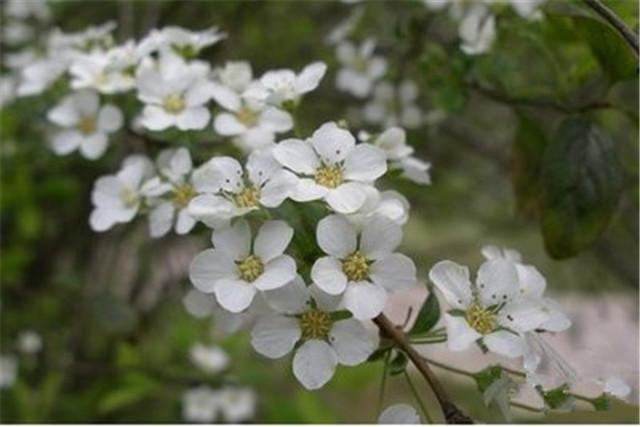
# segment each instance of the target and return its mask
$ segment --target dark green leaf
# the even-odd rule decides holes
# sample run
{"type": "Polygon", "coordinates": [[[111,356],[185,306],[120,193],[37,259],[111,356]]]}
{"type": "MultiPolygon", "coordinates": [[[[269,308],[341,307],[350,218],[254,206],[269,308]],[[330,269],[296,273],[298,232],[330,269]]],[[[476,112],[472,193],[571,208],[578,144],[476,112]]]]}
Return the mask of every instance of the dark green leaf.
{"type": "Polygon", "coordinates": [[[398,351],[393,359],[389,363],[389,375],[396,375],[400,374],[404,372],[408,363],[408,358],[405,353],[398,351]]]}
{"type": "Polygon", "coordinates": [[[477,385],[480,392],[484,393],[492,383],[498,380],[502,376],[503,370],[500,365],[492,365],[480,371],[473,375],[477,385]]]}
{"type": "Polygon", "coordinates": [[[593,406],[596,411],[605,411],[609,409],[610,407],[610,401],[609,397],[604,394],[601,395],[593,399],[591,402],[593,406]]]}
{"type": "Polygon", "coordinates": [[[575,400],[569,393],[569,387],[566,383],[556,388],[546,391],[539,386],[536,389],[544,401],[547,408],[554,410],[572,410],[575,404],[575,400]]]}
{"type": "Polygon", "coordinates": [[[549,254],[556,259],[562,259],[574,256],[593,243],[607,227],[616,208],[622,187],[623,176],[616,154],[613,141],[600,129],[592,123],[582,118],[570,118],[562,122],[544,155],[542,171],[542,183],[543,187],[541,225],[546,248],[549,254]]]}
{"type": "Polygon", "coordinates": [[[609,25],[591,18],[580,16],[574,16],[573,19],[575,27],[578,33],[588,44],[592,53],[609,79],[610,83],[629,78],[634,76],[637,72],[637,64],[636,59],[631,49],[620,35],[609,25]]]}
{"type": "Polygon", "coordinates": [[[409,330],[409,335],[415,336],[427,333],[437,324],[441,314],[438,300],[435,292],[431,291],[425,302],[424,302],[410,331],[409,330]]]}

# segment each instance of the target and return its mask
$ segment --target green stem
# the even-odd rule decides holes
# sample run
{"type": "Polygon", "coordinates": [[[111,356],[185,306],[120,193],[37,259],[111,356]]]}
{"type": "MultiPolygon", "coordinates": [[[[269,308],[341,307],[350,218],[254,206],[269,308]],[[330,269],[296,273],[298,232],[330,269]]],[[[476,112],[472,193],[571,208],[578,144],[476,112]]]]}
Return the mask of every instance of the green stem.
{"type": "Polygon", "coordinates": [[[432,344],[446,342],[447,338],[446,336],[436,336],[432,338],[419,339],[411,340],[410,341],[411,344],[432,344]]]}
{"type": "Polygon", "coordinates": [[[421,410],[421,411],[429,424],[434,424],[433,420],[419,396],[417,391],[406,370],[403,372],[406,380],[413,395],[421,410]]]}
{"type": "Polygon", "coordinates": [[[541,408],[538,408],[521,403],[512,401],[510,403],[512,407],[514,407],[532,412],[539,413],[543,413],[545,409],[541,408]]]}
{"type": "Polygon", "coordinates": [[[378,408],[377,413],[380,414],[382,410],[386,381],[388,370],[388,363],[391,355],[391,351],[388,351],[385,356],[382,376],[380,388],[378,398],[378,408]]]}

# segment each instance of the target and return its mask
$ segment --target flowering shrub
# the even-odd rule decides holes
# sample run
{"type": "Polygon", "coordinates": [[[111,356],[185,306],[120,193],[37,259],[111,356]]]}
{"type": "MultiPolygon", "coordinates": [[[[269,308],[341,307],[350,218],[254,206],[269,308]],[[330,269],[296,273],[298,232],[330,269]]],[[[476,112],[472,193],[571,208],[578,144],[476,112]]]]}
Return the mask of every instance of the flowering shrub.
{"type": "MultiPolygon", "coordinates": [[[[573,323],[560,304],[546,295],[547,280],[535,266],[525,263],[517,250],[483,246],[484,261],[472,278],[469,269],[453,260],[431,260],[428,275],[419,274],[415,261],[400,249],[411,210],[409,197],[394,187],[399,178],[429,195],[431,164],[409,144],[413,130],[439,122],[450,112],[422,110],[419,85],[408,77],[391,73],[394,64],[370,35],[359,42],[352,37],[364,14],[360,7],[331,33],[326,41],[335,46],[336,70],[317,60],[297,70],[280,68],[255,75],[252,59],[213,63],[201,59],[202,52],[235,36],[215,26],[201,31],[174,26],[151,30],[141,38],[116,41],[113,22],[69,34],[56,29],[40,42],[41,52],[12,69],[2,93],[2,104],[9,105],[22,97],[56,98],[47,108],[49,149],[57,156],[74,156],[76,151],[89,162],[120,152],[111,172],[96,179],[86,205],[92,207],[87,223],[98,234],[112,231],[127,223],[146,221],[151,239],[171,235],[198,235],[207,246],[188,261],[188,276],[194,288],[184,300],[188,310],[196,315],[216,312],[234,324],[234,333],[248,332],[253,350],[268,359],[288,358],[294,376],[306,390],[319,390],[340,373],[335,368],[384,361],[384,376],[404,374],[421,412],[406,404],[396,404],[379,412],[380,423],[430,423],[436,419],[424,403],[428,396],[416,390],[407,372],[409,360],[423,376],[446,422],[472,421],[456,397],[447,393],[433,366],[474,378],[486,406],[497,406],[505,420],[511,420],[511,406],[523,407],[514,394],[528,387],[540,396],[543,411],[573,409],[577,400],[586,401],[598,410],[608,406],[610,397],[624,398],[632,391],[621,378],[577,373],[546,340],[547,335],[565,332],[573,323]],[[304,104],[314,102],[314,90],[331,83],[329,72],[335,72],[335,87],[345,96],[363,100],[360,116],[349,122],[340,117],[315,122],[312,129],[303,129],[299,116],[304,104]],[[501,357],[502,362],[473,373],[428,359],[418,346],[442,343],[454,354],[474,347],[501,357]],[[426,286],[428,295],[408,324],[395,326],[383,312],[393,294],[426,286]],[[572,389],[579,380],[599,385],[602,394],[587,397],[572,389]],[[117,147],[124,136],[149,143],[147,150],[117,147]]],[[[226,382],[225,372],[233,362],[221,349],[200,343],[192,348],[190,360],[205,373],[222,378],[216,386],[200,384],[183,392],[183,418],[192,422],[242,422],[251,419],[259,396],[244,386],[226,382]]],[[[458,24],[459,47],[468,57],[489,52],[496,40],[502,11],[487,2],[423,1],[421,13],[440,14],[444,9],[458,24]]],[[[25,18],[47,22],[49,14],[46,2],[8,1],[5,11],[15,25],[25,18]]],[[[542,1],[510,1],[514,13],[529,20],[543,20],[542,1]]],[[[17,359],[7,354],[0,359],[0,388],[10,387],[16,381],[17,359]]],[[[42,347],[41,339],[32,333],[19,337],[24,353],[38,353],[42,347]]],[[[563,211],[544,212],[543,229],[563,227],[563,211]]],[[[551,252],[572,252],[576,247],[551,244],[551,252]]],[[[424,61],[436,68],[437,59],[425,54],[424,61]]],[[[545,194],[545,200],[555,206],[557,196],[545,194]]],[[[584,130],[567,130],[568,137],[584,130]]]]}

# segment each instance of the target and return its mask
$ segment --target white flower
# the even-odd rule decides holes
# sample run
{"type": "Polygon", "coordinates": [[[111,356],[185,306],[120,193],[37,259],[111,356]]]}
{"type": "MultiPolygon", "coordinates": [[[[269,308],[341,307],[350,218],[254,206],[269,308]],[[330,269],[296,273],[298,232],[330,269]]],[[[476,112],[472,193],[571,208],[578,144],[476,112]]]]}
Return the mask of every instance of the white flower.
{"type": "Polygon", "coordinates": [[[182,299],[182,303],[189,314],[197,318],[205,318],[212,315],[215,309],[216,304],[215,300],[211,295],[203,293],[195,289],[189,289],[182,299]]]}
{"type": "Polygon", "coordinates": [[[249,86],[253,79],[252,69],[250,63],[246,61],[227,61],[224,66],[215,70],[216,75],[221,84],[225,87],[239,94],[243,93],[249,86]]]}
{"type": "Polygon", "coordinates": [[[533,20],[542,18],[542,14],[540,8],[546,0],[510,0],[509,2],[513,8],[516,13],[521,17],[527,19],[533,20]]]}
{"type": "Polygon", "coordinates": [[[135,87],[136,79],[135,75],[137,66],[147,53],[134,41],[130,40],[124,44],[106,51],[95,50],[85,54],[80,54],[75,56],[69,70],[72,79],[71,84],[73,89],[92,88],[103,94],[112,94],[127,91],[135,87]]]}
{"type": "Polygon", "coordinates": [[[160,237],[168,233],[175,224],[175,230],[177,234],[187,234],[194,226],[197,220],[189,213],[188,206],[192,199],[196,195],[197,189],[192,173],[192,161],[189,151],[185,148],[162,150],[156,162],[159,175],[145,182],[141,190],[148,198],[148,204],[153,207],[149,217],[149,227],[151,237],[160,237]]]}
{"type": "Polygon", "coordinates": [[[366,196],[366,200],[362,207],[353,214],[348,215],[349,220],[357,224],[362,224],[375,215],[379,215],[385,217],[398,224],[402,225],[406,223],[409,217],[409,213],[410,205],[407,199],[403,195],[396,191],[392,190],[388,190],[381,192],[372,187],[365,187],[366,196]]]}
{"type": "Polygon", "coordinates": [[[11,387],[15,383],[17,376],[18,362],[15,356],[6,354],[0,354],[0,389],[5,389],[11,387]]]}
{"type": "Polygon", "coordinates": [[[224,336],[228,336],[243,331],[249,331],[261,317],[268,313],[272,313],[273,309],[266,303],[262,293],[257,295],[247,309],[238,313],[232,313],[221,307],[213,295],[209,295],[215,303],[213,314],[213,329],[214,333],[224,336]]]}
{"type": "Polygon", "coordinates": [[[336,84],[338,89],[349,93],[360,98],[364,98],[370,93],[374,83],[385,74],[387,63],[385,59],[379,56],[373,55],[375,47],[375,41],[372,39],[366,39],[358,48],[348,41],[344,41],[337,45],[336,54],[338,59],[342,66],[337,75],[336,84]]]}
{"type": "Polygon", "coordinates": [[[152,164],[148,158],[138,155],[132,155],[125,159],[119,172],[114,175],[104,176],[96,180],[91,196],[94,207],[89,219],[91,227],[94,231],[105,231],[117,224],[131,221],[137,213],[140,207],[143,195],[140,190],[143,181],[152,174],[152,164]]]}
{"type": "Polygon", "coordinates": [[[8,17],[16,19],[24,20],[32,17],[42,22],[48,21],[51,17],[51,13],[46,0],[7,0],[4,6],[4,11],[8,17]]]}
{"type": "Polygon", "coordinates": [[[221,32],[217,27],[211,27],[205,30],[199,31],[191,31],[181,27],[173,26],[168,26],[158,30],[152,31],[145,42],[145,44],[152,44],[156,49],[163,50],[171,49],[174,52],[186,58],[191,58],[196,56],[201,50],[218,42],[226,37],[225,33],[221,32]]]}
{"type": "Polygon", "coordinates": [[[333,210],[342,213],[352,213],[359,209],[366,201],[365,187],[370,185],[387,171],[387,167],[384,153],[379,149],[367,143],[356,144],[353,136],[349,131],[339,128],[335,123],[331,122],[323,125],[315,131],[309,140],[289,139],[280,142],[274,149],[274,157],[283,165],[299,175],[297,187],[291,198],[300,202],[324,199],[333,210]]]}
{"type": "Polygon", "coordinates": [[[266,92],[266,102],[272,105],[289,109],[295,107],[303,95],[317,88],[326,71],[327,67],[325,63],[321,62],[316,62],[307,66],[298,74],[291,70],[287,69],[275,70],[266,72],[260,79],[261,86],[266,92]]]}
{"type": "Polygon", "coordinates": [[[283,286],[294,278],[296,273],[296,262],[289,256],[283,254],[293,236],[293,229],[283,221],[267,221],[260,228],[252,245],[251,231],[247,222],[242,219],[227,227],[216,228],[212,234],[213,249],[206,250],[197,255],[190,265],[190,278],[195,287],[203,292],[214,293],[220,305],[227,310],[236,313],[248,308],[257,292],[273,289],[283,286]]]}
{"type": "Polygon", "coordinates": [[[183,131],[203,129],[210,120],[210,112],[205,104],[211,99],[211,83],[206,78],[208,68],[197,62],[187,63],[176,54],[166,53],[161,55],[157,63],[151,63],[142,64],[138,71],[136,82],[138,90],[138,98],[146,104],[142,113],[142,125],[151,131],[161,131],[173,126],[183,131]]]}
{"type": "Polygon", "coordinates": [[[215,157],[200,168],[201,172],[195,177],[204,189],[205,194],[195,197],[189,205],[189,212],[196,218],[211,226],[215,226],[220,220],[229,219],[262,207],[271,208],[279,206],[291,193],[295,187],[297,179],[291,172],[284,170],[280,164],[276,162],[269,150],[262,150],[252,152],[248,159],[244,170],[238,161],[230,157],[215,157]]]}
{"type": "Polygon", "coordinates": [[[251,333],[251,343],[256,351],[269,358],[281,358],[296,348],[293,360],[293,373],[305,388],[312,390],[320,388],[332,378],[338,363],[348,366],[354,366],[364,362],[378,346],[378,334],[368,330],[356,319],[332,320],[332,314],[336,309],[335,299],[325,295],[315,286],[307,287],[299,275],[293,282],[282,288],[265,293],[266,301],[272,303],[274,308],[284,314],[275,314],[259,319],[251,333]]]}
{"type": "Polygon", "coordinates": [[[215,393],[216,402],[224,419],[228,423],[239,423],[251,419],[255,413],[256,401],[256,397],[254,392],[250,388],[227,387],[215,393]]]}
{"type": "Polygon", "coordinates": [[[193,423],[211,423],[216,419],[219,412],[219,406],[216,392],[208,386],[201,386],[186,391],[182,397],[182,415],[184,420],[193,423]]]}
{"type": "Polygon", "coordinates": [[[102,156],[107,147],[109,134],[115,132],[123,126],[123,117],[121,111],[116,107],[110,104],[101,106],[98,94],[89,90],[82,90],[67,96],[47,114],[48,120],[64,129],[55,134],[51,142],[54,152],[59,155],[66,155],[78,149],[83,156],[88,159],[96,159],[102,156]]]}
{"type": "Polygon", "coordinates": [[[415,408],[407,404],[396,404],[388,407],[381,413],[378,419],[378,424],[421,424],[420,418],[415,408]]]}
{"type": "Polygon", "coordinates": [[[360,7],[361,8],[354,8],[351,12],[347,18],[342,21],[329,32],[325,39],[326,43],[333,45],[343,41],[354,29],[362,17],[364,13],[364,8],[360,7]]]}
{"type": "Polygon", "coordinates": [[[66,62],[55,57],[40,59],[26,66],[21,70],[20,79],[16,92],[18,96],[24,96],[39,95],[47,89],[63,74],[66,69],[66,62]]]}
{"type": "Polygon", "coordinates": [[[458,34],[462,42],[461,49],[466,53],[470,55],[474,55],[486,53],[491,47],[496,37],[495,18],[487,6],[481,3],[475,3],[464,12],[464,16],[459,24],[458,34]]]}
{"type": "Polygon", "coordinates": [[[401,176],[419,184],[426,185],[432,183],[428,172],[431,165],[413,156],[414,148],[406,143],[406,132],[402,129],[397,127],[393,127],[386,130],[373,140],[373,144],[384,151],[389,162],[390,169],[399,169],[403,171],[401,176]]]}
{"type": "Polygon", "coordinates": [[[422,125],[424,121],[424,113],[415,103],[418,96],[418,87],[412,80],[404,80],[396,87],[386,81],[380,82],[375,86],[373,99],[365,105],[363,112],[365,120],[371,123],[383,125],[385,127],[400,125],[410,129],[414,129],[422,125]]]}
{"type": "Polygon", "coordinates": [[[434,266],[429,273],[429,277],[443,295],[452,309],[444,315],[447,329],[448,347],[451,351],[461,351],[467,349],[472,343],[479,341],[491,351],[511,358],[523,356],[527,351],[527,346],[522,334],[536,329],[549,319],[549,314],[542,301],[538,298],[520,295],[518,276],[514,263],[501,259],[493,259],[484,262],[479,269],[475,285],[471,284],[468,268],[449,261],[441,261],[434,266]]]}
{"type": "Polygon", "coordinates": [[[103,24],[87,27],[83,31],[71,33],[65,33],[56,28],[49,36],[48,43],[49,51],[71,50],[88,52],[94,49],[107,49],[113,46],[113,38],[112,33],[118,25],[113,21],[108,21],[103,24]]]}
{"type": "Polygon", "coordinates": [[[21,352],[27,354],[35,354],[41,351],[42,347],[42,339],[40,335],[36,332],[32,330],[25,330],[20,333],[18,337],[18,347],[21,352]]]}
{"type": "Polygon", "coordinates": [[[375,216],[367,220],[360,231],[342,215],[335,214],[322,219],[318,224],[316,235],[318,245],[328,255],[316,261],[311,270],[311,277],[320,289],[332,295],[343,295],[342,304],[358,319],[372,319],[381,313],[386,303],[388,293],[409,288],[416,284],[416,269],[413,261],[404,255],[393,252],[401,242],[402,236],[401,227],[396,223],[382,216],[375,216]]]}
{"type": "Polygon", "coordinates": [[[617,376],[610,376],[600,381],[600,383],[603,387],[603,392],[611,395],[619,399],[623,400],[628,397],[631,392],[631,388],[624,380],[617,376]]]}
{"type": "Polygon", "coordinates": [[[211,374],[216,374],[226,369],[229,365],[230,360],[228,355],[219,346],[207,346],[201,343],[197,343],[190,348],[190,356],[193,363],[199,368],[211,374]]]}
{"type": "Polygon", "coordinates": [[[212,94],[215,101],[227,111],[217,114],[214,120],[214,130],[220,135],[233,137],[233,142],[246,152],[267,147],[273,144],[277,133],[285,133],[293,128],[293,119],[289,113],[275,107],[266,105],[264,101],[251,95],[250,92],[257,92],[250,87],[242,94],[238,94],[233,90],[221,85],[216,85],[212,94]]]}

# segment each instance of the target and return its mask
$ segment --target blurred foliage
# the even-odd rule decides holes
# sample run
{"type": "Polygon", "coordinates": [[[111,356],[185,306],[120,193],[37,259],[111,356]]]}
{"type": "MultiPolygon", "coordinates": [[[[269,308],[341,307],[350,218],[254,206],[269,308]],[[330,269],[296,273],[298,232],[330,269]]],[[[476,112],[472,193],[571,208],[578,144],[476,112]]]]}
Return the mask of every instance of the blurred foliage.
{"type": "MultiPolygon", "coordinates": [[[[357,40],[374,34],[391,64],[391,79],[410,77],[420,84],[422,108],[448,113],[446,121],[408,134],[418,156],[432,161],[433,186],[426,188],[393,178],[384,184],[406,194],[413,207],[405,238],[405,249],[416,261],[422,277],[436,260],[447,258],[477,264],[481,244],[492,243],[517,248],[546,274],[554,292],[627,292],[637,299],[638,267],[638,65],[617,33],[578,2],[549,1],[542,20],[524,21],[499,4],[498,39],[490,54],[470,58],[458,50],[455,24],[444,15],[431,13],[419,2],[366,2],[364,16],[353,35],[357,40]]],[[[269,361],[250,351],[246,335],[230,337],[211,336],[210,320],[196,320],[185,312],[180,299],[190,286],[185,279],[167,279],[157,291],[161,295],[151,304],[140,304],[155,272],[168,267],[157,256],[161,245],[176,246],[182,239],[170,237],[150,242],[143,224],[126,225],[100,236],[90,231],[87,223],[91,186],[96,177],[111,171],[128,152],[140,151],[153,155],[173,142],[194,146],[194,157],[200,161],[229,148],[218,145],[197,146],[207,135],[166,135],[162,141],[140,141],[120,134],[105,157],[93,163],[73,156],[55,157],[48,149],[45,113],[66,88],[57,86],[45,96],[19,100],[0,112],[1,200],[2,352],[14,352],[17,333],[28,328],[43,334],[44,350],[35,357],[21,356],[18,380],[11,389],[2,391],[2,420],[24,422],[179,422],[180,398],[186,388],[200,384],[220,385],[221,377],[204,375],[189,363],[188,349],[195,341],[216,342],[232,355],[231,380],[254,387],[260,400],[256,420],[263,422],[372,422],[382,361],[353,368],[341,368],[321,392],[306,392],[296,383],[286,361],[269,361]],[[133,267],[121,261],[129,256],[137,260],[133,267]]],[[[174,24],[196,29],[219,24],[230,37],[203,54],[215,65],[231,59],[249,59],[257,74],[279,66],[297,69],[314,60],[326,60],[330,70],[319,90],[308,97],[298,114],[305,134],[325,121],[343,119],[358,102],[333,89],[337,63],[332,48],[322,43],[326,34],[356,6],[338,2],[161,1],[131,2],[102,1],[84,2],[52,1],[56,24],[69,31],[110,20],[119,21],[118,38],[142,37],[151,27],[174,24]]],[[[610,411],[550,415],[542,419],[517,411],[515,419],[533,422],[637,422],[637,409],[614,401],[610,411]]],[[[484,407],[475,386],[445,379],[467,412],[481,420],[500,421],[500,415],[484,407]]],[[[638,3],[612,0],[605,2],[633,28],[637,28],[638,3]]],[[[389,379],[388,400],[411,401],[401,376],[389,379]]],[[[291,219],[301,231],[317,221],[318,212],[311,208],[291,219]]],[[[314,259],[316,248],[296,232],[297,257],[314,259]]],[[[421,314],[417,334],[432,329],[433,300],[421,314]]],[[[398,373],[404,372],[407,357],[398,352],[391,363],[398,373]]],[[[201,225],[193,245],[205,245],[207,232],[201,225]]],[[[126,115],[131,119],[137,105],[127,100],[126,115]]],[[[279,208],[282,214],[297,207],[290,201],[279,208]]]]}

